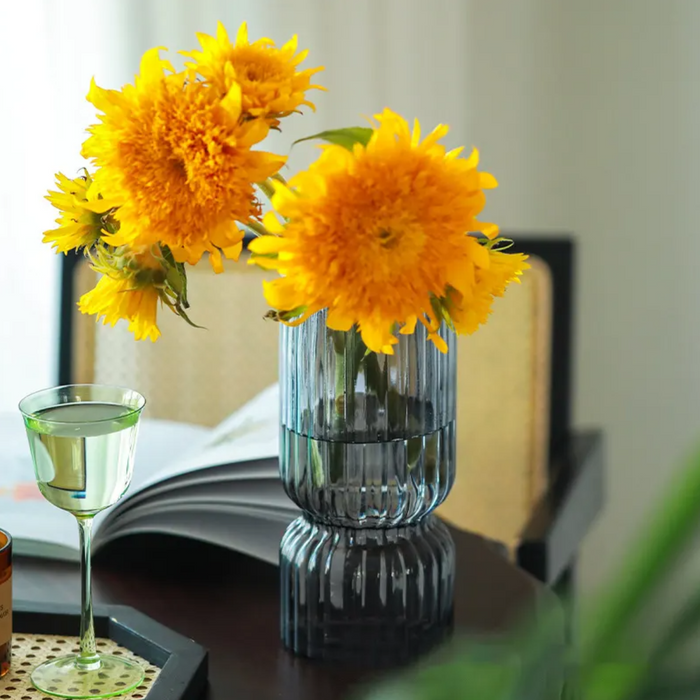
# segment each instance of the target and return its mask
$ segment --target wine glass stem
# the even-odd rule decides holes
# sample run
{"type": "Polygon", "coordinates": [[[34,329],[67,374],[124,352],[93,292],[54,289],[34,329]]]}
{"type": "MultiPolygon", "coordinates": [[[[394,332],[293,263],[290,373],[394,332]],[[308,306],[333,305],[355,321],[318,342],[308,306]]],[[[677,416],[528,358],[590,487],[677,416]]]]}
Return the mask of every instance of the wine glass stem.
{"type": "Polygon", "coordinates": [[[99,667],[99,657],[96,652],[96,646],[93,617],[91,579],[91,539],[93,516],[77,516],[80,538],[82,588],[81,593],[81,618],[80,641],[80,654],[77,664],[86,670],[90,670],[99,667]]]}

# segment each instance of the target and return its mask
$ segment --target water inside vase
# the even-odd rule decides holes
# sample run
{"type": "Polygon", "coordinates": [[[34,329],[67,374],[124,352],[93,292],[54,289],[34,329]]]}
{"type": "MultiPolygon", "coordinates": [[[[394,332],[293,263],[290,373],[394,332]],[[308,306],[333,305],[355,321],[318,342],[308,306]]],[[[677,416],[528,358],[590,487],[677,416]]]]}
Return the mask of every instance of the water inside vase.
{"type": "Polygon", "coordinates": [[[319,439],[282,427],[280,443],[282,458],[282,479],[289,497],[305,510],[325,522],[350,527],[388,527],[415,522],[440,504],[449,492],[454,478],[455,420],[435,431],[407,438],[365,441],[366,436],[353,434],[351,440],[319,439]]]}

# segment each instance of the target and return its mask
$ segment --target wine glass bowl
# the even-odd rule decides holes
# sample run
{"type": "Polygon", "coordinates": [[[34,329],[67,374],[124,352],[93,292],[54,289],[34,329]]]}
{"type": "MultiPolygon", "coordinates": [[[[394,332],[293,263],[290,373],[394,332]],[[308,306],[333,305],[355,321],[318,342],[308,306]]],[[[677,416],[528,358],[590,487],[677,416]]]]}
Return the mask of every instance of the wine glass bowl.
{"type": "Polygon", "coordinates": [[[47,501],[75,516],[79,527],[82,578],[80,652],[48,661],[33,670],[31,678],[35,687],[45,693],[66,698],[106,698],[127,692],[142,683],[144,672],[140,665],[120,657],[97,654],[93,624],[90,565],[91,531],[94,515],[115,503],[124,495],[131,481],[139,419],[146,402],[142,395],[131,389],[99,385],[66,385],[33,393],[23,399],[19,406],[24,419],[38,487],[47,501]]]}

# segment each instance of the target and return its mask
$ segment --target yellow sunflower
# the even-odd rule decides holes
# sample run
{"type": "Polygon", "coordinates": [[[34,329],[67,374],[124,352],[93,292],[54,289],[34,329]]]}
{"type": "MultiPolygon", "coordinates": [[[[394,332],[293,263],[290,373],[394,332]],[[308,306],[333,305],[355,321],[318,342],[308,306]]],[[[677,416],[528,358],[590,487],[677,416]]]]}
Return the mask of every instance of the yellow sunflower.
{"type": "Polygon", "coordinates": [[[487,266],[476,267],[473,284],[460,291],[449,287],[444,297],[439,300],[445,314],[451,321],[457,333],[470,334],[486,323],[491,312],[494,298],[503,296],[510,282],[517,282],[524,271],[530,267],[526,262],[528,256],[520,253],[507,253],[496,250],[488,250],[489,261],[487,266]]]}
{"type": "Polygon", "coordinates": [[[81,313],[96,315],[98,321],[102,318],[104,324],[114,325],[123,318],[129,322],[129,331],[133,332],[136,340],[148,338],[155,342],[160,335],[157,323],[157,312],[158,302],[164,299],[163,283],[167,272],[165,262],[148,249],[115,251],[101,246],[91,257],[94,269],[102,274],[95,288],[81,297],[78,303],[81,313]]]}
{"type": "Polygon", "coordinates": [[[476,220],[486,201],[483,190],[498,185],[491,175],[477,171],[478,155],[475,150],[468,159],[460,157],[461,148],[447,153],[439,141],[447,132],[447,126],[439,126],[422,141],[417,121],[412,133],[406,121],[388,109],[376,117],[378,124],[366,146],[356,143],[352,151],[337,145],[324,146],[321,156],[309,169],[293,178],[287,186],[275,182],[274,207],[287,222],[283,226],[272,212],[263,219],[269,233],[251,242],[252,263],[281,272],[282,277],[265,284],[265,298],[274,309],[297,317],[295,323],[322,309],[328,309],[328,326],[336,330],[348,330],[356,323],[369,350],[391,354],[397,326],[411,333],[418,320],[426,325],[435,344],[445,350],[436,332],[442,319],[449,306],[446,295],[451,294],[459,322],[457,331],[467,331],[470,322],[457,311],[467,312],[478,291],[488,290],[484,279],[492,281],[488,294],[496,294],[508,283],[508,275],[487,276],[493,264],[501,265],[501,259],[468,232],[482,232],[488,239],[497,236],[497,226],[476,220]]]}
{"type": "Polygon", "coordinates": [[[243,235],[235,224],[260,217],[260,206],[255,197],[254,184],[276,173],[285,161],[280,156],[250,149],[268,134],[268,126],[263,120],[241,121],[239,94],[234,87],[223,98],[200,82],[187,81],[185,73],[175,73],[170,63],[159,58],[159,48],[145,53],[134,85],[127,85],[120,91],[100,89],[93,83],[87,98],[101,111],[99,123],[89,128],[91,135],[83,145],[83,155],[100,167],[93,178],[105,198],[120,204],[116,216],[121,228],[109,240],[110,245],[147,246],[158,243],[167,245],[178,262],[196,264],[207,250],[215,270],[222,271],[221,254],[235,259],[240,252],[243,235]]]}
{"type": "Polygon", "coordinates": [[[108,276],[103,276],[99,280],[95,288],[81,297],[79,301],[79,308],[83,313],[96,315],[98,321],[102,316],[104,324],[114,325],[123,318],[129,321],[129,331],[133,332],[136,340],[149,338],[154,342],[160,335],[156,320],[159,297],[158,290],[149,286],[134,288],[128,279],[114,279],[108,276]]]}
{"type": "Polygon", "coordinates": [[[103,216],[115,206],[114,202],[100,197],[89,173],[86,170],[83,176],[72,179],[61,173],[56,174],[56,184],[58,191],[49,191],[46,197],[54,207],[61,211],[61,215],[56,219],[59,228],[44,232],[43,242],[52,244],[57,252],[66,253],[71,250],[90,247],[99,239],[103,229],[103,216]]]}
{"type": "Polygon", "coordinates": [[[216,38],[205,34],[197,34],[203,50],[184,53],[194,61],[186,66],[195,71],[221,95],[226,95],[236,85],[240,86],[242,113],[255,117],[267,117],[273,119],[289,115],[303,105],[316,108],[304,95],[308,89],[325,89],[310,82],[313,75],[321,71],[322,67],[297,71],[297,67],[306,58],[307,50],[297,53],[297,35],[278,50],[270,39],[262,38],[250,43],[248,39],[247,24],[243,22],[238,31],[235,44],[232,44],[223,25],[219,21],[216,38]]]}

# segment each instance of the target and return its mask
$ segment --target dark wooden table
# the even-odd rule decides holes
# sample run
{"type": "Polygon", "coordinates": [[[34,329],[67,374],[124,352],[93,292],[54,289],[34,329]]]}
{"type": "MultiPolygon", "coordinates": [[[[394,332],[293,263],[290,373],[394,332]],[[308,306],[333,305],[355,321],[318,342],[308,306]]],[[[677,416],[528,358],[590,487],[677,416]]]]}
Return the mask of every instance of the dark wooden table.
{"type": "MultiPolygon", "coordinates": [[[[96,602],[127,604],[210,649],[209,686],[207,697],[213,700],[261,699],[339,700],[372,676],[355,669],[330,666],[295,658],[280,647],[279,636],[278,569],[236,554],[177,539],[143,536],[113,544],[94,563],[94,590],[96,602]]],[[[457,630],[481,635],[497,632],[513,624],[519,614],[533,608],[538,600],[551,595],[543,586],[504,559],[490,544],[476,535],[453,530],[457,553],[455,613],[457,630]]],[[[77,565],[16,557],[14,575],[15,599],[66,603],[79,601],[79,578],[77,565]]]]}

